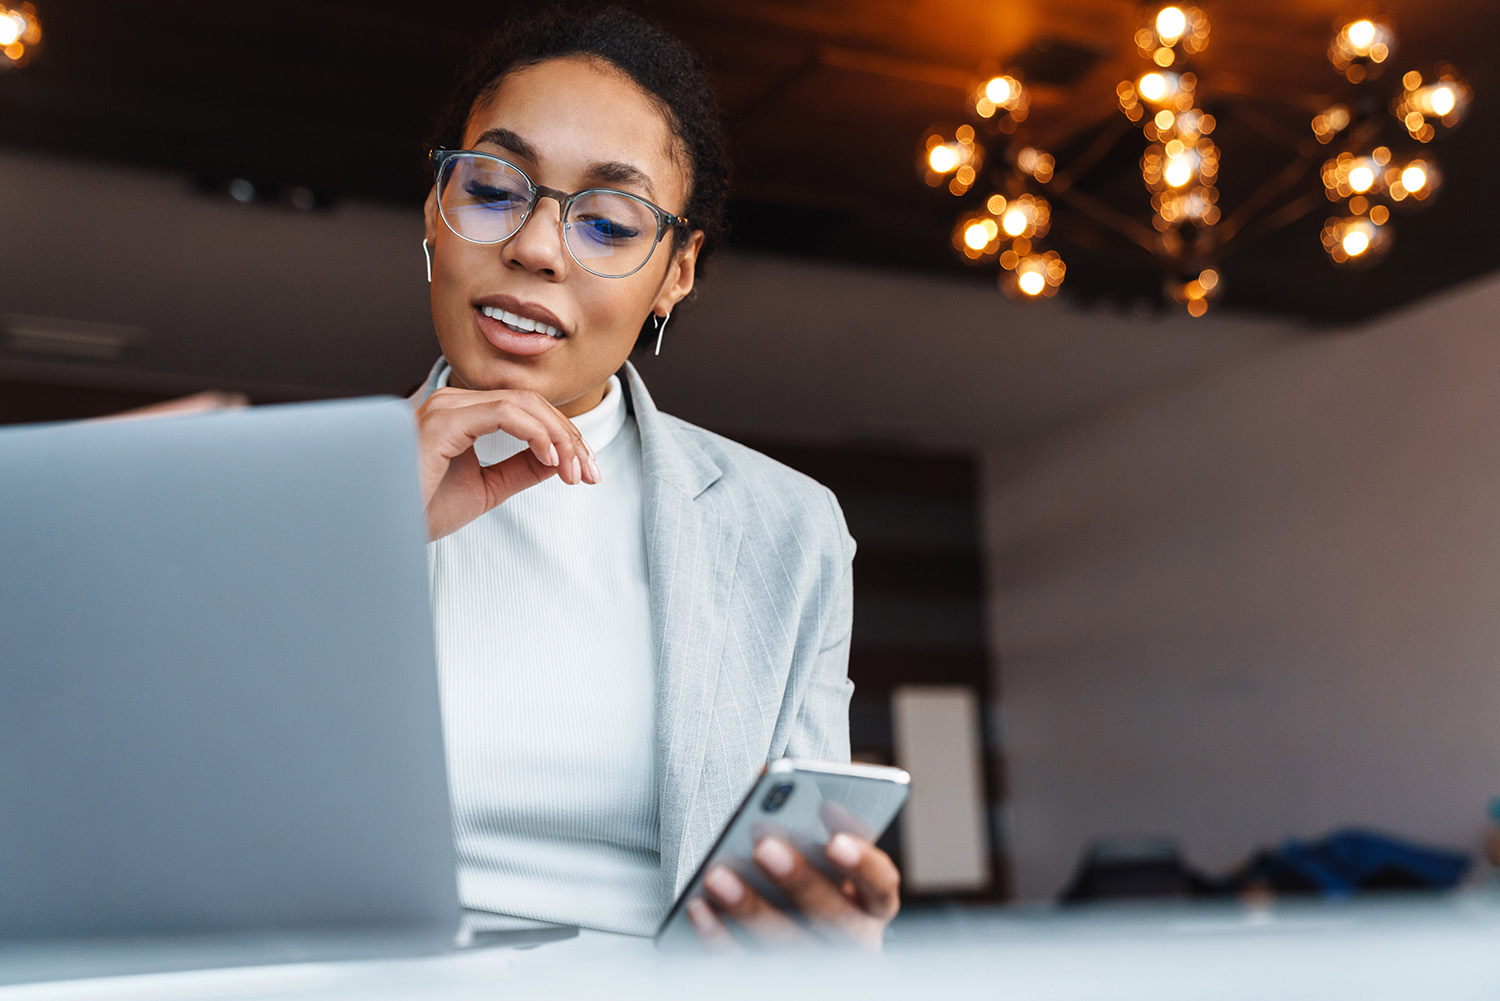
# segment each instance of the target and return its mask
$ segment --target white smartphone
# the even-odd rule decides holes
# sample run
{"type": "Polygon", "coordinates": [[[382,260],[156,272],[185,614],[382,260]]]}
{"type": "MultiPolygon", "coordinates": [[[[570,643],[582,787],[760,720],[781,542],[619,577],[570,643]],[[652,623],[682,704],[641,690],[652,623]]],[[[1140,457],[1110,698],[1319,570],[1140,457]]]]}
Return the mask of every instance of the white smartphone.
{"type": "Polygon", "coordinates": [[[832,835],[843,832],[874,843],[898,814],[909,793],[910,777],[906,771],[891,767],[780,758],[767,766],[662,922],[656,936],[657,945],[668,948],[698,941],[685,911],[688,900],[703,896],[702,878],[713,865],[725,864],[774,906],[785,907],[790,903],[750,857],[756,841],[771,834],[787,840],[809,861],[840,884],[844,878],[827,859],[825,848],[832,835]]]}

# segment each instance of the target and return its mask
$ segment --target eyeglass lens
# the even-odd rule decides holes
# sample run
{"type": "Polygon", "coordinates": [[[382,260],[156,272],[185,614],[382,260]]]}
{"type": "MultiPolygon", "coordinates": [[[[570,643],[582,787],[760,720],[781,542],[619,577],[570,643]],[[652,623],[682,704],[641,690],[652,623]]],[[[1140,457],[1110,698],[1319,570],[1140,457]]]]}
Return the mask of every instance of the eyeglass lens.
{"type": "MultiPolygon", "coordinates": [[[[526,218],[532,192],[526,177],[503,160],[464,153],[444,160],[438,181],[440,210],[445,223],[458,235],[476,243],[498,243],[514,235],[526,218]]],[[[622,276],[637,270],[649,258],[655,246],[658,224],[654,211],[643,202],[623,193],[594,191],[573,199],[564,222],[564,237],[571,255],[587,269],[602,276],[622,276]]]]}

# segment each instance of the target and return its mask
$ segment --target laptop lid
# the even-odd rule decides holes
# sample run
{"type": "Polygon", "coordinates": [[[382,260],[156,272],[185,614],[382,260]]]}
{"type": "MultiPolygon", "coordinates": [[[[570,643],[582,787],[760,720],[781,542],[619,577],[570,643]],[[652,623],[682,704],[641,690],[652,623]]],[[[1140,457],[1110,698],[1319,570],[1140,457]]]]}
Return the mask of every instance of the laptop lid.
{"type": "Polygon", "coordinates": [[[413,936],[451,944],[459,918],[412,417],[403,400],[379,399],[279,406],[197,416],[0,429],[0,942],[314,933],[413,936]]]}

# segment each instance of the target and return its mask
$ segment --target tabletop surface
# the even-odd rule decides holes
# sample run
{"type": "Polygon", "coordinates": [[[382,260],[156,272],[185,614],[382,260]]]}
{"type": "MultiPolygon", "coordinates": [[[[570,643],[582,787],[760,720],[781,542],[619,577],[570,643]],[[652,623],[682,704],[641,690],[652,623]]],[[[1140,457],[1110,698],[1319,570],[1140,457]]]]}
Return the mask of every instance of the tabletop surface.
{"type": "Polygon", "coordinates": [[[1118,905],[1077,909],[1043,908],[962,909],[908,914],[897,920],[883,957],[828,950],[692,959],[664,958],[647,941],[593,932],[529,949],[491,948],[429,957],[235,968],[25,984],[0,988],[0,1001],[257,999],[267,998],[333,1001],[419,997],[441,1001],[509,995],[555,998],[648,998],[710,994],[714,1001],[775,996],[779,998],[985,996],[1049,999],[1177,999],[1315,997],[1322,999],[1447,998],[1492,1001],[1500,996],[1500,889],[1484,888],[1444,897],[1367,899],[1340,903],[1118,905]]]}

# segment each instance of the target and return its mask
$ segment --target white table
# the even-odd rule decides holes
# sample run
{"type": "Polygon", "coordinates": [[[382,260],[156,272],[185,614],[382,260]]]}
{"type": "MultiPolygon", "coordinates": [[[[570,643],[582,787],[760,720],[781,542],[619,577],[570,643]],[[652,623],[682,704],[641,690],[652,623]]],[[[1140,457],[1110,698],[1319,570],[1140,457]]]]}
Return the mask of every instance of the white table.
{"type": "Polygon", "coordinates": [[[1384,999],[1500,1000],[1500,892],[1487,890],[1434,899],[1360,901],[1341,905],[1291,902],[1264,909],[1238,905],[1132,905],[1084,909],[1018,908],[908,915],[898,922],[884,957],[832,952],[685,961],[659,956],[646,942],[595,933],[529,950],[491,949],[426,958],[258,967],[32,984],[0,988],[0,1001],[181,1001],[276,998],[309,1001],[372,1001],[418,997],[435,1001],[523,997],[602,1000],[693,997],[711,1001],[783,999],[1005,998],[1040,999],[1326,1001],[1384,999]]]}

